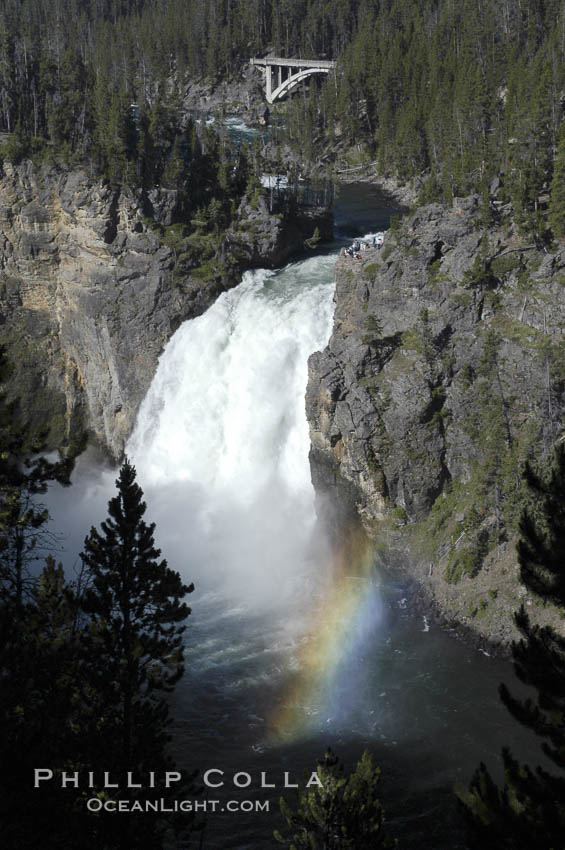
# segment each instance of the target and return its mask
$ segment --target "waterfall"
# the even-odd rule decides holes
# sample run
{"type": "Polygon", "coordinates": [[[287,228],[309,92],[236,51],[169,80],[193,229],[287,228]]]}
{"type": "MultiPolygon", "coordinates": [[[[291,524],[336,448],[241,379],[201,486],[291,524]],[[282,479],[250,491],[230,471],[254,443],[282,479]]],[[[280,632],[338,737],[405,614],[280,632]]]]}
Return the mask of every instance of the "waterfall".
{"type": "MultiPolygon", "coordinates": [[[[204,315],[184,323],[168,342],[126,448],[147,501],[147,521],[155,523],[155,538],[170,566],[196,585],[187,632],[187,671],[178,689],[178,708],[199,731],[202,752],[216,733],[215,724],[193,719],[222,711],[233,712],[236,696],[238,723],[247,725],[247,714],[262,717],[252,745],[258,753],[268,741],[307,735],[320,724],[349,722],[364,686],[363,649],[380,620],[380,605],[369,551],[345,545],[344,552],[331,551],[317,532],[308,458],[309,438],[305,409],[308,356],[326,345],[332,328],[335,253],[295,262],[276,272],[261,270],[246,273],[238,287],[222,294],[204,315]]],[[[82,526],[105,513],[105,503],[114,491],[115,470],[91,471],[83,463],[80,491],[75,490],[67,508],[82,526]]]]}
{"type": "Polygon", "coordinates": [[[282,657],[295,666],[294,674],[277,685],[276,709],[267,714],[267,728],[274,735],[295,738],[310,732],[322,713],[341,722],[351,711],[363,678],[362,648],[380,621],[380,606],[369,549],[350,545],[342,555],[323,548],[323,542],[314,538],[314,497],[308,462],[309,439],[304,402],[309,354],[326,345],[332,324],[334,256],[322,256],[290,265],[276,274],[264,270],[246,273],[239,287],[222,295],[203,316],[188,322],[178,330],[163,353],[152,385],[143,403],[127,451],[134,462],[170,561],[179,569],[183,556],[190,564],[186,576],[209,595],[205,618],[214,628],[200,633],[197,654],[203,675],[210,677],[210,667],[230,668],[221,688],[227,692],[242,682],[254,688],[265,673],[271,686],[277,681],[282,657]],[[218,628],[218,617],[234,616],[248,619],[243,631],[233,621],[227,631],[218,628]],[[254,632],[253,617],[263,615],[258,632],[254,632]],[[263,658],[260,668],[253,668],[252,659],[263,658]]]}
{"type": "Polygon", "coordinates": [[[313,495],[308,462],[309,438],[304,406],[308,356],[326,344],[332,327],[334,255],[297,262],[276,273],[263,270],[247,272],[238,288],[222,294],[205,314],[182,325],[165,348],[126,450],[138,470],[138,478],[147,495],[165,553],[176,569],[184,559],[191,577],[237,594],[238,588],[264,605],[282,600],[305,578],[307,551],[314,518],[313,495]]]}

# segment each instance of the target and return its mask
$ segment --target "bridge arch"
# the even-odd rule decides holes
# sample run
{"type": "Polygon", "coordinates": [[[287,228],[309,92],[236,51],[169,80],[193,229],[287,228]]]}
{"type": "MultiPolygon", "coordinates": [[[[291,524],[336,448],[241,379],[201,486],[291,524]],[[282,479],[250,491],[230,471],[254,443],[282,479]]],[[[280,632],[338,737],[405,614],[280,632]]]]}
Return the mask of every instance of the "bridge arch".
{"type": "Polygon", "coordinates": [[[267,96],[268,103],[274,103],[276,100],[281,99],[301,82],[305,79],[315,74],[329,74],[329,68],[308,68],[299,71],[296,73],[290,76],[271,93],[270,98],[267,96]]]}
{"type": "Polygon", "coordinates": [[[336,67],[335,61],[288,58],[277,57],[270,55],[263,58],[252,58],[250,62],[251,66],[265,67],[265,93],[267,102],[271,104],[282,98],[296,87],[302,81],[315,74],[327,74],[336,67]]]}

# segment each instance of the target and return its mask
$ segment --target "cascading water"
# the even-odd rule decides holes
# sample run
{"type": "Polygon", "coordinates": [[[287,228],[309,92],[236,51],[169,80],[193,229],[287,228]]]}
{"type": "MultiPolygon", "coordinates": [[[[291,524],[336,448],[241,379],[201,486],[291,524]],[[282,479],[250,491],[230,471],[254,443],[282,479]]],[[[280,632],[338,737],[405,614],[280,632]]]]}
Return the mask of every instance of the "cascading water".
{"type": "MultiPolygon", "coordinates": [[[[374,585],[375,572],[362,547],[335,562],[315,534],[314,499],[308,468],[308,434],[304,408],[308,354],[324,346],[331,330],[334,253],[292,264],[279,272],[248,272],[239,287],[222,295],[206,314],[182,326],[168,344],[128,445],[148,504],[147,519],[156,523],[156,538],[171,566],[196,584],[186,635],[186,670],[172,698],[175,758],[182,769],[224,770],[226,785],[212,796],[271,802],[269,812],[209,815],[205,850],[253,850],[274,846],[272,832],[284,770],[299,778],[330,745],[351,765],[367,745],[383,768],[387,815],[404,848],[452,850],[461,846],[456,823],[449,827],[453,781],[467,781],[480,758],[495,764],[501,741],[528,758],[527,748],[497,699],[498,682],[510,676],[507,666],[469,650],[400,606],[403,588],[389,588],[384,608],[374,585]],[[254,776],[249,788],[234,788],[229,778],[240,770],[254,776]],[[263,770],[277,788],[261,790],[258,780],[263,770]]],[[[68,530],[69,571],[90,525],[104,519],[116,472],[92,468],[88,456],[80,458],[71,490],[52,487],[48,501],[56,526],[68,530]]],[[[345,187],[336,216],[339,228],[351,235],[386,222],[389,210],[379,207],[368,186],[345,187]]]]}
{"type": "Polygon", "coordinates": [[[331,327],[333,285],[327,281],[335,259],[331,255],[285,268],[283,281],[281,275],[265,271],[247,272],[240,286],[222,295],[206,314],[181,326],[163,353],[153,384],[140,409],[137,425],[126,449],[149,485],[191,480],[216,494],[228,490],[243,504],[256,497],[275,479],[291,493],[302,494],[311,491],[307,461],[308,437],[304,406],[308,354],[326,344],[331,327]]]}
{"type": "Polygon", "coordinates": [[[279,272],[248,271],[238,287],[222,295],[204,315],[183,325],[167,345],[125,451],[135,465],[157,527],[157,537],[171,565],[197,584],[187,635],[187,670],[176,691],[177,746],[208,767],[215,758],[223,767],[248,769],[250,764],[280,763],[276,749],[332,729],[333,733],[357,725],[368,731],[376,723],[364,699],[362,651],[379,620],[379,604],[367,556],[333,563],[316,532],[313,491],[308,461],[309,441],[305,410],[308,356],[326,345],[332,326],[335,252],[289,265],[279,272]],[[236,734],[239,747],[230,751],[228,743],[236,734]]]}
{"type": "Polygon", "coordinates": [[[279,603],[305,573],[305,554],[314,519],[313,496],[308,463],[309,438],[304,409],[308,354],[325,345],[331,331],[334,256],[323,256],[290,266],[278,274],[262,270],[246,273],[240,286],[222,295],[206,314],[183,325],[174,335],[161,358],[155,379],[142,405],[127,451],[155,508],[160,536],[166,535],[168,556],[171,561],[171,531],[182,529],[182,545],[201,586],[218,588],[220,575],[222,588],[256,604],[279,603]]]}
{"type": "MultiPolygon", "coordinates": [[[[345,655],[351,663],[366,625],[377,621],[378,606],[367,560],[362,571],[351,563],[348,576],[321,556],[321,542],[313,540],[314,511],[308,459],[309,439],[304,407],[308,355],[327,344],[333,316],[333,272],[334,254],[292,264],[279,273],[247,272],[238,288],[223,294],[206,314],[182,326],[167,346],[127,447],[156,513],[157,528],[166,535],[168,557],[178,563],[180,552],[171,547],[175,527],[182,530],[180,543],[190,558],[190,575],[201,589],[213,591],[216,611],[225,613],[226,599],[244,605],[248,620],[270,611],[269,638],[262,636],[263,649],[270,652],[275,666],[281,669],[281,647],[292,657],[299,639],[298,663],[303,672],[277,700],[279,704],[268,725],[283,735],[297,735],[314,723],[323,707],[339,715],[335,673],[345,655]],[[306,631],[300,613],[307,615],[310,626],[306,631]]],[[[224,667],[238,655],[249,653],[250,635],[244,626],[239,649],[234,655],[234,630],[227,636],[230,648],[221,645],[216,632],[213,645],[216,664],[224,653],[224,667]]],[[[224,685],[234,688],[233,678],[224,685]]],[[[201,648],[208,664],[209,654],[201,648]]]]}

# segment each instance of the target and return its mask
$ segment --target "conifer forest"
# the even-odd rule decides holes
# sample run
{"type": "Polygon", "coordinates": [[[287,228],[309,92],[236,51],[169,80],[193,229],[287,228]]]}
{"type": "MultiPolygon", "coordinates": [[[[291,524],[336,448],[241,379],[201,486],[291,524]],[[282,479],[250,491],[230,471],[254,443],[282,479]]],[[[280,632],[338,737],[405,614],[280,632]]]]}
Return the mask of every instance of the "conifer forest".
{"type": "MultiPolygon", "coordinates": [[[[94,168],[114,179],[152,185],[161,178],[177,135],[174,126],[185,79],[206,77],[214,80],[234,75],[254,56],[272,50],[275,55],[337,59],[339,86],[331,81],[291,107],[286,131],[292,143],[315,158],[334,137],[336,126],[344,143],[362,143],[384,172],[393,172],[403,179],[426,174],[423,200],[447,199],[483,189],[502,171],[511,177],[504,186],[526,226],[531,226],[556,171],[558,184],[564,145],[560,133],[563,106],[565,26],[562,3],[486,0],[482,2],[338,2],[210,2],[206,0],[143,2],[2,1],[0,12],[0,131],[13,134],[14,156],[63,156],[71,161],[88,159],[94,168]],[[139,104],[139,118],[133,116],[130,103],[139,104]]],[[[553,210],[553,226],[563,233],[562,211],[553,210]]]]}
{"type": "Polygon", "coordinates": [[[0,0],[0,844],[7,850],[376,850],[565,850],[565,9],[561,0],[0,0]],[[327,63],[272,103],[259,62],[269,57],[327,63]]]}

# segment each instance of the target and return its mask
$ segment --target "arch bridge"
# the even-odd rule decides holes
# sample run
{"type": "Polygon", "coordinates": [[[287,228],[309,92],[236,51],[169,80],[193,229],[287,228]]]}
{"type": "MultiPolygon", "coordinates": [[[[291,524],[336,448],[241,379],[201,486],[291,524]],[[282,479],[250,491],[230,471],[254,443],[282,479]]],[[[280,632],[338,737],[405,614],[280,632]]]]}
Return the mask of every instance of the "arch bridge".
{"type": "Polygon", "coordinates": [[[284,97],[302,81],[315,74],[327,74],[336,67],[336,61],[292,59],[268,56],[264,58],[253,58],[249,61],[252,66],[265,68],[265,89],[267,102],[271,104],[284,97]]]}

